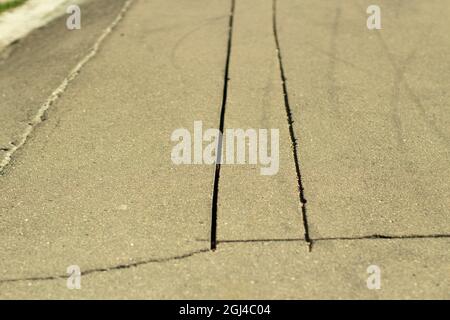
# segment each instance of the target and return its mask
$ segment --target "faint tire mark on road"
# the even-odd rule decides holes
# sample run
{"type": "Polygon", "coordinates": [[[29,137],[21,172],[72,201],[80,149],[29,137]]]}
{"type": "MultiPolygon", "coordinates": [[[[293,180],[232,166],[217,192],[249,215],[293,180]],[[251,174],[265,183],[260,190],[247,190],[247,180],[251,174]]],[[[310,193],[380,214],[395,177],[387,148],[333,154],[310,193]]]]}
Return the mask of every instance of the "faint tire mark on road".
{"type": "Polygon", "coordinates": [[[191,29],[182,36],[180,38],[176,43],[172,50],[171,55],[171,61],[173,65],[176,69],[180,69],[181,68],[179,64],[177,62],[177,53],[179,49],[179,48],[186,40],[204,27],[219,21],[222,19],[228,18],[228,15],[222,15],[214,17],[208,19],[200,24],[191,29]]]}
{"type": "Polygon", "coordinates": [[[337,82],[336,75],[336,63],[338,55],[338,51],[337,44],[339,33],[339,25],[341,14],[340,2],[339,1],[335,10],[335,14],[334,19],[332,25],[332,29],[330,41],[329,46],[329,61],[327,74],[328,88],[327,92],[328,98],[330,105],[331,111],[335,113],[339,113],[339,98],[337,82]]]}
{"type": "Polygon", "coordinates": [[[415,57],[419,46],[416,46],[409,54],[407,58],[400,65],[398,70],[394,70],[394,77],[393,82],[391,103],[392,119],[396,133],[398,146],[403,150],[404,145],[404,141],[402,124],[399,110],[400,102],[400,91],[402,83],[404,80],[404,74],[407,68],[411,62],[415,57]]]}
{"type": "MultiPolygon", "coordinates": [[[[401,85],[403,85],[409,97],[415,106],[418,110],[422,118],[428,127],[445,147],[450,148],[450,137],[437,126],[435,117],[432,115],[428,115],[422,102],[421,98],[414,92],[409,84],[407,79],[404,74],[404,70],[407,66],[399,66],[389,48],[381,33],[382,32],[375,32],[375,34],[380,43],[383,50],[389,62],[394,70],[394,77],[395,81],[401,81],[401,85]]],[[[364,8],[358,3],[352,2],[361,12],[365,12],[364,8]]],[[[424,31],[424,35],[430,34],[432,30],[431,29],[424,31]]],[[[421,42],[419,46],[425,46],[425,43],[421,42]]],[[[405,63],[409,62],[414,56],[407,61],[405,63]]],[[[415,50],[419,49],[417,47],[415,50]]]]}

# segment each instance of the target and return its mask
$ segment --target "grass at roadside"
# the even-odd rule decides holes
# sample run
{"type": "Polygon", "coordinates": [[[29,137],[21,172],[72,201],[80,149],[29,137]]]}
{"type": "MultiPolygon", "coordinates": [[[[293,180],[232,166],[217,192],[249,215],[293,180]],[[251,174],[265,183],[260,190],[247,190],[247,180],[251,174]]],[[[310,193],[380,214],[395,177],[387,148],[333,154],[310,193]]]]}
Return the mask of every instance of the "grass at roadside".
{"type": "Polygon", "coordinates": [[[2,1],[0,1],[0,14],[5,11],[9,9],[15,8],[16,7],[26,2],[28,0],[7,0],[6,2],[2,1]]]}

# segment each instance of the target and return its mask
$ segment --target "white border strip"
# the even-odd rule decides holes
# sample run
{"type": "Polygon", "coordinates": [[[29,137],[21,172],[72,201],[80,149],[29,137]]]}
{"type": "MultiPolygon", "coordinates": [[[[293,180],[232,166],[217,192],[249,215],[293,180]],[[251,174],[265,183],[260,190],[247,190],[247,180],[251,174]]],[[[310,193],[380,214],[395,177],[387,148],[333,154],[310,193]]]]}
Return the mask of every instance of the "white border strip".
{"type": "Polygon", "coordinates": [[[15,41],[24,37],[32,31],[48,23],[58,17],[66,13],[66,7],[71,4],[75,4],[79,5],[87,0],[28,0],[28,1],[16,8],[11,9],[5,12],[0,15],[0,50],[2,50],[15,41]]]}

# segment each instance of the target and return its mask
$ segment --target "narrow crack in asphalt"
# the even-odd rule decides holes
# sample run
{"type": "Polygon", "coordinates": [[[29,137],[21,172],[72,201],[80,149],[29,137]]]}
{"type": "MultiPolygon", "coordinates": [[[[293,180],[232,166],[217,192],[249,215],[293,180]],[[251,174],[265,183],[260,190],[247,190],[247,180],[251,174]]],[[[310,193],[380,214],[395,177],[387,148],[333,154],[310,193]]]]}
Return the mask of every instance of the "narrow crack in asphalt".
{"type": "MultiPolygon", "coordinates": [[[[397,240],[420,239],[429,239],[450,238],[450,234],[427,234],[421,235],[417,234],[407,235],[393,235],[375,234],[370,235],[366,235],[350,237],[333,237],[311,238],[311,242],[322,241],[346,241],[369,240],[397,240]]],[[[303,238],[262,238],[260,239],[229,239],[217,240],[217,243],[241,243],[264,242],[303,242],[306,240],[303,238]]],[[[210,241],[205,239],[196,239],[196,241],[203,242],[210,241]]]]}
{"type": "MultiPolygon", "coordinates": [[[[80,273],[83,276],[96,273],[112,271],[131,268],[154,263],[164,263],[188,258],[203,253],[211,252],[211,249],[201,249],[180,255],[163,258],[156,258],[144,260],[126,264],[121,264],[110,267],[89,269],[80,273]]],[[[450,234],[411,235],[391,235],[373,234],[375,235],[370,235],[355,237],[328,237],[311,239],[311,243],[319,241],[347,241],[370,240],[383,240],[422,239],[450,238],[450,234]]],[[[232,244],[237,243],[286,242],[304,242],[305,238],[290,238],[286,239],[232,239],[218,240],[217,243],[228,243],[232,244]]],[[[4,279],[0,279],[0,285],[6,283],[11,283],[25,281],[42,281],[67,279],[69,275],[55,275],[51,276],[41,276],[24,278],[4,279]]],[[[202,239],[197,239],[197,241],[209,241],[202,239]]],[[[308,247],[312,247],[310,243],[308,247]]]]}
{"type": "Polygon", "coordinates": [[[306,206],[307,201],[305,197],[303,184],[302,182],[302,178],[298,156],[298,148],[297,139],[293,127],[293,120],[291,108],[288,95],[287,82],[283,65],[281,52],[277,29],[277,22],[276,18],[277,14],[277,0],[273,0],[272,15],[273,32],[275,41],[282,85],[284,101],[292,147],[294,161],[298,184],[299,198],[301,206],[302,218],[304,230],[304,239],[308,244],[310,252],[312,248],[312,240],[309,234],[309,229],[306,206]]]}
{"type": "Polygon", "coordinates": [[[231,55],[231,51],[233,28],[233,22],[235,6],[235,0],[231,0],[231,6],[229,20],[229,30],[227,48],[227,52],[224,75],[224,83],[221,108],[219,128],[220,133],[217,150],[215,171],[212,201],[211,218],[211,226],[210,247],[212,251],[216,250],[217,244],[217,219],[218,201],[219,185],[221,165],[222,147],[222,139],[224,127],[225,117],[225,112],[227,99],[229,75],[229,68],[231,55]]]}
{"type": "Polygon", "coordinates": [[[375,234],[371,235],[351,237],[333,237],[315,238],[314,241],[327,241],[334,240],[332,241],[341,240],[359,240],[372,239],[376,240],[387,239],[421,239],[446,238],[450,238],[450,234],[440,234],[418,235],[388,235],[378,234],[375,234]]]}
{"type": "MultiPolygon", "coordinates": [[[[172,261],[177,260],[185,259],[202,253],[210,252],[210,249],[203,249],[199,250],[190,252],[180,255],[163,258],[156,258],[138,261],[137,262],[120,264],[110,267],[89,269],[81,272],[81,276],[83,276],[96,273],[113,271],[118,270],[131,268],[154,263],[163,263],[172,261]]],[[[67,279],[69,275],[54,275],[52,276],[40,276],[24,278],[4,279],[0,279],[0,284],[24,281],[45,281],[52,280],[67,279]]]]}

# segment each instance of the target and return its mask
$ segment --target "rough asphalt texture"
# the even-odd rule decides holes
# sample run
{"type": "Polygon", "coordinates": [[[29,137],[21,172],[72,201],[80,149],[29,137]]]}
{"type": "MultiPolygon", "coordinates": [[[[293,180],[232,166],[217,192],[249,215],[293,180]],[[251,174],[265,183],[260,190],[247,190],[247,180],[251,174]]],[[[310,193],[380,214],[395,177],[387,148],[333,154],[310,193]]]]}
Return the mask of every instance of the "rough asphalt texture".
{"type": "MultiPolygon", "coordinates": [[[[382,31],[369,31],[366,27],[368,1],[309,1],[277,0],[275,13],[272,0],[235,1],[231,33],[229,28],[231,1],[209,0],[135,0],[92,58],[52,106],[0,176],[0,298],[450,298],[450,116],[449,109],[450,3],[444,0],[422,1],[377,1],[382,9],[382,31]],[[193,131],[194,121],[203,121],[203,128],[218,128],[223,98],[228,42],[231,38],[224,128],[278,128],[280,132],[280,171],[274,176],[261,176],[257,165],[222,165],[220,173],[217,213],[217,251],[210,251],[211,211],[215,167],[211,165],[173,165],[170,156],[173,145],[170,134],[179,127],[193,131]],[[83,273],[80,291],[66,288],[66,267],[78,264],[83,273]],[[367,266],[378,265],[382,272],[381,290],[367,289],[367,266]],[[302,210],[295,160],[299,165],[307,210],[302,210]],[[274,12],[280,53],[273,32],[274,12]],[[280,62],[287,78],[283,89],[280,62]],[[287,118],[287,110],[292,113],[292,133],[287,118]],[[297,139],[297,148],[293,150],[292,135],[297,139]]],[[[67,31],[64,17],[35,32],[1,53],[0,68],[0,146],[5,149],[20,136],[30,119],[119,14],[125,1],[95,0],[82,5],[82,30],[67,31]]]]}

